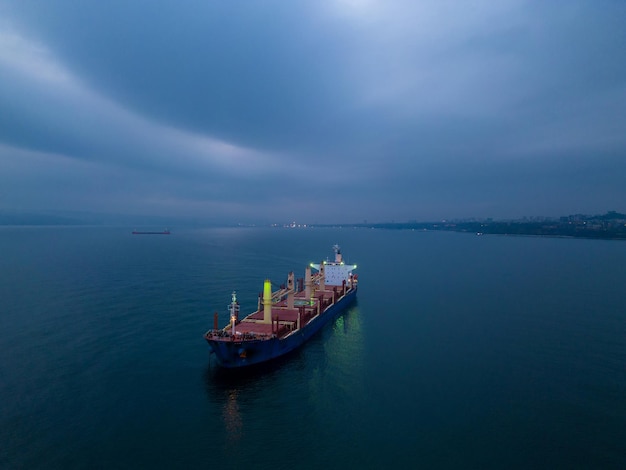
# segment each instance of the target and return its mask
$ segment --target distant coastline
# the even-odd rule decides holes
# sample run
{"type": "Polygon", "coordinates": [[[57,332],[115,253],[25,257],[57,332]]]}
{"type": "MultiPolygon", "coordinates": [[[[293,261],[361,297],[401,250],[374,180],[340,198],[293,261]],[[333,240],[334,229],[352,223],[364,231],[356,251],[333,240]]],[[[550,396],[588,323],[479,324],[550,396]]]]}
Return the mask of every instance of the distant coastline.
{"type": "MultiPolygon", "coordinates": [[[[318,223],[310,224],[289,223],[257,224],[220,224],[215,222],[203,224],[201,220],[195,219],[190,223],[186,220],[176,220],[176,225],[182,226],[241,227],[263,227],[302,228],[325,227],[342,227],[401,230],[444,231],[471,233],[482,235],[510,235],[577,238],[616,240],[626,240],[626,215],[612,210],[602,215],[587,215],[579,214],[564,216],[557,218],[535,217],[512,220],[475,219],[475,218],[426,222],[412,221],[404,222],[344,223],[322,224],[318,223]]],[[[174,219],[165,217],[153,219],[146,216],[124,216],[89,214],[79,214],[73,217],[69,215],[4,213],[0,211],[0,226],[85,226],[89,225],[106,226],[137,226],[130,219],[141,222],[140,226],[171,226],[174,219]]]]}
{"type": "Polygon", "coordinates": [[[626,240],[626,214],[610,211],[605,214],[591,216],[579,214],[566,216],[555,219],[544,218],[538,219],[527,219],[503,221],[495,221],[491,219],[429,222],[406,222],[343,224],[321,224],[309,225],[313,227],[332,227],[376,228],[380,229],[449,231],[471,233],[482,235],[490,234],[580,238],[620,240],[626,240]]]}

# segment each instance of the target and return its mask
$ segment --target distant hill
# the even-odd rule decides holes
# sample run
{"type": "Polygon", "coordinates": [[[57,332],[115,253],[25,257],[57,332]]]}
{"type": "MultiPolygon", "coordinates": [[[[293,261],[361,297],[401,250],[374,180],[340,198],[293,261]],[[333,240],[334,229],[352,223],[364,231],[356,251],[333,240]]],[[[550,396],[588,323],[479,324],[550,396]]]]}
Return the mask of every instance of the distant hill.
{"type": "Polygon", "coordinates": [[[20,213],[0,212],[0,225],[80,225],[85,223],[78,219],[69,217],[46,214],[32,213],[20,213]]]}
{"type": "Polygon", "coordinates": [[[57,211],[35,212],[22,212],[5,210],[0,212],[0,226],[13,225],[24,225],[28,226],[45,225],[77,225],[117,226],[138,227],[142,226],[163,227],[172,227],[178,225],[207,225],[206,221],[180,217],[127,214],[104,213],[81,211],[57,211]]]}
{"type": "Polygon", "coordinates": [[[592,216],[591,219],[606,220],[606,221],[615,220],[626,220],[626,214],[615,212],[617,211],[608,211],[606,214],[597,216],[592,216]]]}

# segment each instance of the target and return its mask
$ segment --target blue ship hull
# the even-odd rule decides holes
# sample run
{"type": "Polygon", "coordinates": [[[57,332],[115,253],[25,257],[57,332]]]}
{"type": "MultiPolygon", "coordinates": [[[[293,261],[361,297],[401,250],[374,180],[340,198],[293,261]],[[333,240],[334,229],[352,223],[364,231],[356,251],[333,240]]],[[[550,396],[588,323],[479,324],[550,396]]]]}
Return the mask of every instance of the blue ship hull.
{"type": "Polygon", "coordinates": [[[331,321],[343,313],[356,300],[357,287],[355,286],[335,303],[327,307],[323,312],[312,319],[303,327],[281,338],[277,337],[266,339],[239,341],[235,339],[231,341],[220,341],[207,338],[209,344],[216,357],[218,365],[225,368],[240,368],[262,363],[278,358],[298,348],[331,321]]]}

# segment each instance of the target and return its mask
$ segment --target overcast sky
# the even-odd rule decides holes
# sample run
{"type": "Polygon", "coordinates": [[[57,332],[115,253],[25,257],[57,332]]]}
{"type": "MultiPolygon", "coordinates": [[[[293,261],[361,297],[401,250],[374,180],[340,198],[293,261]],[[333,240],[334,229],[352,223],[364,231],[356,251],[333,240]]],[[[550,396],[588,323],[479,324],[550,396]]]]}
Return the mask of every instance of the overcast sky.
{"type": "Polygon", "coordinates": [[[0,6],[0,211],[69,211],[191,217],[209,222],[337,222],[431,220],[445,218],[546,216],[626,210],[626,2],[622,0],[478,1],[417,0],[203,1],[156,2],[152,0],[1,1],[0,6]]]}

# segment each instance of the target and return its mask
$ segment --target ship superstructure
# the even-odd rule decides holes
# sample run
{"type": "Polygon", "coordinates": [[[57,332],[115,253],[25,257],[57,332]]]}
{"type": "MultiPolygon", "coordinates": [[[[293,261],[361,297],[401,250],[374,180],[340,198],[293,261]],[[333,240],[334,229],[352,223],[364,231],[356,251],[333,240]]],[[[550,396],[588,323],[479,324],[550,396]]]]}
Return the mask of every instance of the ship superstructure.
{"type": "Polygon", "coordinates": [[[318,264],[313,263],[306,267],[304,278],[296,280],[293,272],[288,273],[287,282],[276,291],[272,291],[271,280],[265,279],[263,291],[259,296],[257,310],[240,320],[239,315],[239,306],[235,291],[231,297],[229,324],[223,328],[218,328],[218,314],[214,316],[214,327],[204,335],[216,357],[219,365],[229,368],[243,367],[264,362],[288,353],[301,345],[329,321],[345,310],[356,297],[358,281],[358,276],[352,272],[358,266],[345,263],[339,246],[334,245],[335,257],[334,261],[324,261],[318,264]]]}

